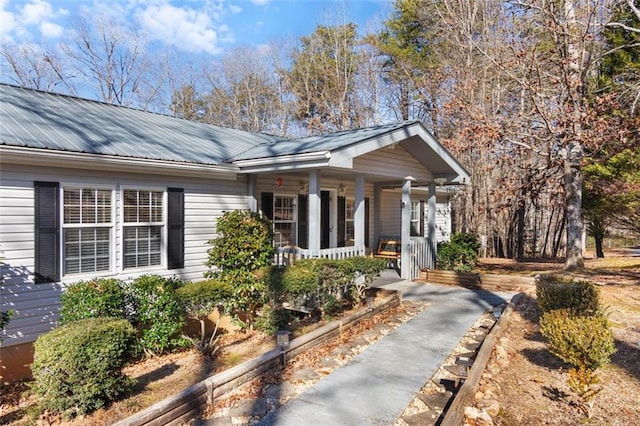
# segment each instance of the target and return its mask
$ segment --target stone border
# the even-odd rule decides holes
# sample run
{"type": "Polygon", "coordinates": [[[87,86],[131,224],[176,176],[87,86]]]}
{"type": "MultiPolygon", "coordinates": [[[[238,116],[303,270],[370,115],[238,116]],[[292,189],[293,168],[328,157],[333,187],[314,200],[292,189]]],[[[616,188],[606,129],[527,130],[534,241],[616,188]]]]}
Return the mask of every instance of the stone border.
{"type": "Polygon", "coordinates": [[[204,406],[212,404],[217,399],[223,397],[226,393],[272,369],[282,367],[288,359],[340,335],[344,329],[354,325],[363,320],[400,304],[400,291],[382,290],[386,293],[392,293],[370,307],[364,308],[349,316],[325,325],[290,342],[289,348],[283,351],[277,348],[206,379],[131,416],[116,423],[115,426],[128,426],[181,424],[199,413],[204,406]]]}
{"type": "Polygon", "coordinates": [[[503,334],[517,303],[525,293],[521,292],[513,296],[499,318],[483,341],[474,360],[467,377],[456,393],[440,424],[443,426],[456,426],[464,424],[464,408],[470,404],[478,387],[480,380],[489,360],[491,354],[496,343],[503,334]]]}

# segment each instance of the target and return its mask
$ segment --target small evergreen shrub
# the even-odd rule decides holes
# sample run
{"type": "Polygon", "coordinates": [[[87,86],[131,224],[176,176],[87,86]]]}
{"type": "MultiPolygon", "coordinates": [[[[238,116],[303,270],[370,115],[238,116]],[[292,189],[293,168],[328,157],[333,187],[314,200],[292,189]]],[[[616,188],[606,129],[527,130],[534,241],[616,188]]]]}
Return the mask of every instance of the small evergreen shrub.
{"type": "Polygon", "coordinates": [[[131,357],[135,339],[135,331],[129,322],[123,319],[103,318],[91,318],[68,323],[40,336],[34,344],[34,362],[31,366],[34,380],[31,386],[32,391],[38,396],[40,409],[62,414],[67,418],[93,411],[106,405],[128,391],[132,382],[122,374],[122,369],[131,357]]]}
{"type": "Polygon", "coordinates": [[[160,354],[174,350],[185,345],[180,333],[185,322],[184,311],[176,295],[176,290],[185,283],[177,279],[165,278],[155,275],[144,275],[135,279],[128,287],[129,295],[132,305],[132,322],[139,334],[139,346],[142,351],[155,354],[160,354]]]}
{"type": "Polygon", "coordinates": [[[263,306],[260,313],[257,317],[255,323],[255,328],[258,330],[270,335],[275,334],[277,331],[287,329],[293,318],[290,311],[287,310],[280,307],[275,308],[268,304],[263,306]]]}
{"type": "Polygon", "coordinates": [[[64,324],[83,319],[101,317],[110,317],[125,318],[125,297],[124,284],[120,281],[116,279],[110,279],[100,278],[87,281],[82,281],[72,284],[62,293],[61,300],[61,324],[64,324]]]}
{"type": "Polygon", "coordinates": [[[540,328],[541,332],[548,342],[550,351],[564,361],[579,369],[595,370],[611,361],[609,356],[616,351],[613,335],[609,327],[607,318],[603,313],[587,316],[575,316],[570,309],[558,309],[544,313],[540,320],[540,328]]]}
{"type": "MultiPolygon", "coordinates": [[[[0,311],[0,333],[2,333],[5,329],[11,320],[14,314],[14,311],[10,310],[6,311],[0,311]]],[[[0,344],[3,340],[3,336],[0,334],[0,344]]]]}
{"type": "Polygon", "coordinates": [[[480,247],[476,235],[465,233],[453,233],[449,242],[442,242],[438,244],[436,261],[438,269],[445,270],[451,270],[457,272],[469,272],[474,268],[478,257],[480,247]]]}
{"type": "Polygon", "coordinates": [[[593,315],[601,310],[599,299],[599,289],[592,283],[585,281],[575,281],[561,277],[545,276],[537,280],[536,287],[536,293],[538,305],[543,312],[547,312],[560,309],[570,309],[574,315],[593,315]]]}
{"type": "Polygon", "coordinates": [[[218,237],[209,241],[211,247],[208,251],[208,258],[206,265],[213,269],[205,273],[205,277],[212,277],[230,283],[233,289],[233,297],[229,306],[230,312],[240,325],[247,326],[251,325],[257,309],[267,300],[268,292],[265,282],[258,277],[262,268],[271,265],[275,251],[273,244],[273,232],[271,222],[266,218],[256,213],[246,210],[234,210],[223,214],[217,221],[216,230],[218,237]]]}

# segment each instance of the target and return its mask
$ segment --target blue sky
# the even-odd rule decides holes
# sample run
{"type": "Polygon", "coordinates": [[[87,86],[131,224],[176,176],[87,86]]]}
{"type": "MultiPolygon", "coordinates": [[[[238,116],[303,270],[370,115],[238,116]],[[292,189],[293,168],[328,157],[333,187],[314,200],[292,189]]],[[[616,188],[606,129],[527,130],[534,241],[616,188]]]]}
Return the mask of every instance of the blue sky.
{"type": "Polygon", "coordinates": [[[317,24],[337,22],[355,22],[362,33],[375,28],[381,23],[392,9],[392,0],[174,0],[0,0],[0,43],[32,43],[36,44],[53,43],[64,38],[70,29],[70,21],[75,15],[82,14],[96,15],[103,14],[131,23],[143,33],[150,42],[177,48],[179,51],[217,55],[239,45],[259,46],[274,40],[295,38],[312,33],[317,24]]]}

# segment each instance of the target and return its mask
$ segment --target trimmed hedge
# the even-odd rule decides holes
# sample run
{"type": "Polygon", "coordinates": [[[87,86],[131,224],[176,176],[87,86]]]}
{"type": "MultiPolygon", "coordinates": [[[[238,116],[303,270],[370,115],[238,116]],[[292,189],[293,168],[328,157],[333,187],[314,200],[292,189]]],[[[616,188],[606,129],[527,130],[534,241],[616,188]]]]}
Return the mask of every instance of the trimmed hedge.
{"type": "Polygon", "coordinates": [[[536,293],[538,305],[543,312],[547,312],[560,309],[570,309],[574,315],[594,315],[601,310],[599,298],[599,289],[592,283],[585,281],[575,281],[571,279],[553,276],[544,276],[539,278],[536,287],[536,293]]]}
{"type": "Polygon", "coordinates": [[[82,319],[101,317],[108,317],[125,318],[125,300],[126,296],[123,284],[120,280],[100,278],[87,281],[81,281],[70,285],[62,295],[61,298],[62,305],[61,310],[61,324],[65,324],[82,319]]]}
{"type": "Polygon", "coordinates": [[[40,409],[62,414],[67,418],[93,411],[106,405],[128,391],[132,382],[122,374],[122,369],[131,357],[135,339],[135,331],[129,322],[123,319],[105,318],[91,318],[69,323],[40,336],[34,344],[34,362],[31,366],[34,380],[31,386],[32,391],[38,396],[40,409]]]}
{"type": "Polygon", "coordinates": [[[609,356],[616,351],[614,337],[609,327],[607,317],[601,313],[590,316],[575,316],[570,309],[559,309],[547,312],[540,318],[540,328],[541,332],[548,342],[550,351],[555,355],[579,369],[595,370],[611,361],[609,356]]]}

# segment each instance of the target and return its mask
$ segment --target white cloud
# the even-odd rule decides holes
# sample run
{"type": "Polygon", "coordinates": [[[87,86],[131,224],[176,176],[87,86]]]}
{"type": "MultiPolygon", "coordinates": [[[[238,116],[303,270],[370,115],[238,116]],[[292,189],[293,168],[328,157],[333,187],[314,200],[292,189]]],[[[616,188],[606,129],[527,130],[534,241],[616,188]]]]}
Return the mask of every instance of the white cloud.
{"type": "Polygon", "coordinates": [[[38,31],[43,38],[53,38],[61,36],[64,31],[63,27],[54,22],[56,18],[67,15],[68,11],[64,9],[59,9],[55,10],[49,2],[42,0],[33,0],[20,4],[12,10],[9,10],[9,2],[5,0],[0,0],[0,38],[3,40],[9,40],[18,42],[31,40],[38,37],[34,34],[38,31]]]}
{"type": "Polygon", "coordinates": [[[232,13],[236,14],[242,12],[243,9],[237,5],[229,4],[229,9],[232,13]]]}
{"type": "Polygon", "coordinates": [[[34,1],[23,6],[21,10],[21,19],[23,24],[40,24],[48,19],[53,14],[53,10],[50,4],[46,2],[39,0],[34,0],[34,1]]]}
{"type": "Polygon", "coordinates": [[[64,32],[64,28],[57,24],[49,22],[45,22],[40,25],[40,31],[44,37],[51,38],[56,38],[61,36],[64,32]]]}
{"type": "Polygon", "coordinates": [[[228,31],[224,26],[217,28],[208,13],[186,7],[182,8],[172,6],[168,4],[150,5],[145,9],[137,10],[136,17],[144,32],[151,38],[187,51],[196,52],[207,52],[213,54],[219,53],[221,49],[218,45],[220,41],[219,33],[228,31]]]}
{"type": "Polygon", "coordinates": [[[270,0],[251,0],[252,3],[258,5],[263,5],[267,4],[270,0]]]}

